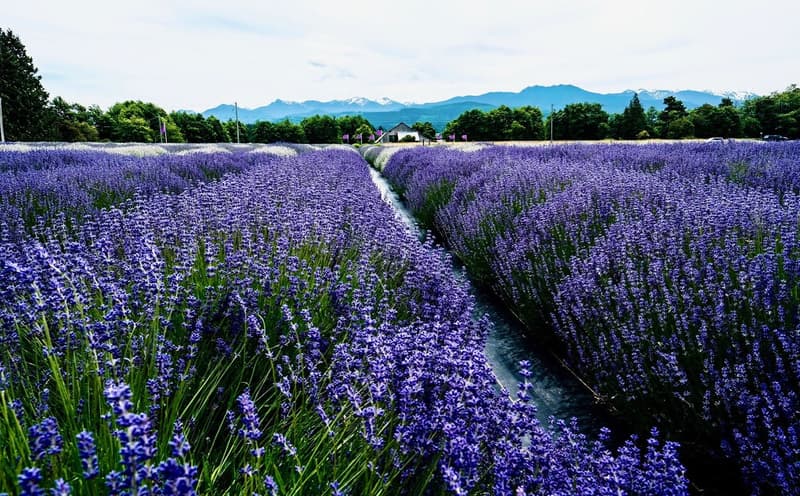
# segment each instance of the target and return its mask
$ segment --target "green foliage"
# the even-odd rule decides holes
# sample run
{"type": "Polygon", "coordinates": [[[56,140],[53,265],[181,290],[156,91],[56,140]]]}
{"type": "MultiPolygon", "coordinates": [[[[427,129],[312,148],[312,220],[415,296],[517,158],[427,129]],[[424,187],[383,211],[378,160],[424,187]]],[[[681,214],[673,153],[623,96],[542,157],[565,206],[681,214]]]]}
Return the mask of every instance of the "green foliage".
{"type": "Polygon", "coordinates": [[[302,125],[292,124],[287,118],[283,121],[276,123],[265,121],[259,121],[254,124],[251,129],[252,142],[263,143],[285,142],[296,143],[307,143],[306,134],[302,125]]]}
{"type": "Polygon", "coordinates": [[[457,136],[461,134],[466,134],[473,140],[491,140],[494,136],[493,130],[490,129],[487,114],[479,109],[473,109],[465,112],[445,126],[444,135],[448,136],[453,133],[457,136]]]}
{"type": "Polygon", "coordinates": [[[4,30],[0,29],[0,99],[2,99],[3,121],[5,138],[10,141],[20,141],[43,140],[52,138],[53,132],[50,116],[47,107],[48,95],[41,83],[41,77],[21,41],[10,29],[4,30]]]}
{"type": "Polygon", "coordinates": [[[99,137],[98,130],[91,123],[92,117],[87,109],[79,104],[70,104],[60,97],[55,97],[51,103],[49,108],[53,125],[53,138],[59,141],[73,142],[80,141],[98,141],[99,137]]]}
{"type": "Polygon", "coordinates": [[[360,131],[364,137],[366,137],[373,132],[374,128],[370,122],[362,116],[358,115],[353,116],[347,116],[339,117],[335,119],[339,129],[337,141],[326,141],[329,143],[337,143],[340,141],[341,135],[346,134],[350,135],[351,142],[360,131]]]}
{"type": "Polygon", "coordinates": [[[792,85],[782,92],[775,92],[770,95],[749,100],[745,102],[741,110],[743,128],[746,136],[751,137],[757,137],[763,134],[780,134],[792,139],[800,139],[800,89],[796,85],[792,85]]]}
{"type": "Polygon", "coordinates": [[[542,138],[543,134],[542,113],[537,107],[525,106],[513,109],[503,105],[487,112],[477,109],[468,110],[446,125],[443,134],[447,136],[454,133],[457,137],[466,134],[473,141],[533,140],[542,138]]]}
{"type": "Polygon", "coordinates": [[[355,131],[351,136],[354,142],[357,139],[356,136],[361,135],[363,141],[368,141],[369,135],[374,134],[374,130],[369,123],[363,123],[357,127],[355,131]]]}
{"type": "Polygon", "coordinates": [[[600,104],[594,103],[567,104],[562,110],[553,112],[548,118],[546,125],[549,131],[552,119],[554,139],[565,140],[595,140],[605,138],[608,133],[608,114],[602,108],[600,104]]]}
{"type": "Polygon", "coordinates": [[[694,137],[694,123],[687,117],[680,117],[669,122],[666,128],[663,132],[662,137],[673,139],[689,138],[694,137]]]}
{"type": "Polygon", "coordinates": [[[160,122],[164,122],[166,127],[168,141],[179,143],[185,141],[180,129],[166,112],[155,104],[138,101],[125,101],[114,105],[108,110],[107,114],[111,120],[111,137],[112,141],[129,142],[140,142],[145,143],[160,142],[160,122]]]}
{"type": "Polygon", "coordinates": [[[731,137],[738,137],[742,135],[742,126],[740,118],[736,108],[724,102],[717,107],[707,104],[701,106],[691,111],[689,117],[693,123],[696,137],[702,138],[706,138],[714,136],[731,137]]]}
{"type": "Polygon", "coordinates": [[[526,106],[515,108],[513,110],[514,119],[512,125],[511,139],[516,140],[541,140],[544,136],[543,114],[539,108],[528,105],[526,106]]]}
{"type": "Polygon", "coordinates": [[[174,112],[169,115],[179,128],[186,141],[190,143],[206,143],[211,141],[211,130],[202,115],[198,114],[182,112],[174,112]]]}
{"type": "Polygon", "coordinates": [[[222,124],[217,118],[212,116],[206,119],[200,114],[181,112],[174,112],[169,115],[180,130],[181,133],[187,142],[192,143],[215,143],[230,142],[230,137],[227,131],[222,124]]]}
{"type": "Polygon", "coordinates": [[[341,141],[342,132],[336,119],[330,116],[313,115],[314,116],[303,119],[300,124],[304,132],[307,142],[314,144],[337,143],[341,141]]]}
{"type": "Polygon", "coordinates": [[[419,132],[423,137],[429,140],[435,139],[436,135],[436,131],[434,127],[431,122],[427,121],[423,122],[417,122],[411,126],[415,130],[419,132]]]}
{"type": "Polygon", "coordinates": [[[659,131],[657,134],[662,137],[673,138],[681,138],[693,135],[693,131],[687,135],[683,134],[686,126],[685,121],[675,126],[671,126],[674,122],[687,117],[688,113],[683,102],[679,100],[674,96],[667,96],[663,101],[665,108],[658,114],[657,125],[659,131]]]}
{"type": "Polygon", "coordinates": [[[403,142],[415,142],[417,141],[416,136],[412,135],[406,135],[401,139],[398,141],[403,142]]]}
{"type": "Polygon", "coordinates": [[[636,139],[640,132],[644,130],[648,130],[648,124],[646,115],[638,97],[638,93],[635,93],[629,104],[624,110],[618,123],[617,133],[617,137],[625,139],[636,139]]]}
{"type": "Polygon", "coordinates": [[[234,120],[229,120],[223,124],[224,129],[228,134],[230,138],[231,142],[237,142],[237,134],[238,136],[238,142],[242,143],[246,143],[250,142],[248,126],[234,120]]]}

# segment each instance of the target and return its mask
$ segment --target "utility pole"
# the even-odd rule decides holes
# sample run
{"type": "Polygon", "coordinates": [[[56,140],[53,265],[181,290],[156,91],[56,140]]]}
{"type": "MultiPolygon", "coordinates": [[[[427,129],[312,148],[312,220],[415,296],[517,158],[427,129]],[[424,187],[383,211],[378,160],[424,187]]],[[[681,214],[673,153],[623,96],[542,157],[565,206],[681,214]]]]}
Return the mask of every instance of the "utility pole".
{"type": "Polygon", "coordinates": [[[553,104],[551,104],[550,125],[550,139],[551,145],[553,142],[553,134],[554,114],[554,109],[553,104]]]}
{"type": "Polygon", "coordinates": [[[2,103],[2,99],[0,96],[0,142],[5,142],[4,130],[3,125],[3,120],[2,103]]]}
{"type": "Polygon", "coordinates": [[[236,128],[236,134],[237,144],[241,143],[240,142],[239,126],[238,109],[238,104],[239,103],[235,102],[235,108],[236,128]]]}

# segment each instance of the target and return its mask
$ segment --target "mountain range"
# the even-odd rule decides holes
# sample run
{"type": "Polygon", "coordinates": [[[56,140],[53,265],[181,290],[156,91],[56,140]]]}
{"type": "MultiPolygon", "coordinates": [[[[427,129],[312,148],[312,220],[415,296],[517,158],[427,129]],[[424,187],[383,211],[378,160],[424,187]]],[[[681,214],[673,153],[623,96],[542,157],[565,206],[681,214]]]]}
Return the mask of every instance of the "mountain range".
{"type": "MultiPolygon", "coordinates": [[[[401,122],[409,124],[428,121],[438,130],[467,110],[476,109],[487,111],[502,105],[513,108],[528,105],[539,107],[545,115],[549,114],[551,107],[557,110],[571,103],[599,103],[607,113],[621,113],[636,93],[645,110],[652,106],[659,110],[663,109],[663,99],[671,95],[682,101],[688,110],[707,104],[718,105],[723,98],[730,98],[735,104],[759,95],[751,93],[717,93],[706,91],[684,90],[678,91],[656,90],[628,90],[617,93],[599,93],[588,91],[573,85],[537,86],[528,87],[518,92],[490,92],[477,95],[457,96],[442,101],[426,103],[405,103],[385,98],[376,101],[358,97],[345,100],[292,102],[278,99],[267,105],[252,109],[238,108],[239,121],[252,124],[257,121],[277,121],[285,119],[295,122],[316,114],[337,116],[362,115],[376,127],[390,128],[401,122]]],[[[223,104],[201,112],[204,117],[214,116],[223,121],[234,119],[236,112],[234,105],[223,104]]]]}

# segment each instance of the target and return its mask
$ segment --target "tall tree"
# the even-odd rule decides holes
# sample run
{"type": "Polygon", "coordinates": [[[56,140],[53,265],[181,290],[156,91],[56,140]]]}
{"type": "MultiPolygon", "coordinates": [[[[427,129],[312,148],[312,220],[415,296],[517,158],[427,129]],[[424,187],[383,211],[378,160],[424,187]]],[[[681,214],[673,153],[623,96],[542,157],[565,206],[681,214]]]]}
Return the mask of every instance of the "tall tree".
{"type": "Polygon", "coordinates": [[[277,141],[295,143],[307,143],[307,141],[303,127],[298,124],[291,123],[287,118],[282,121],[274,124],[277,137],[277,141]]]}
{"type": "Polygon", "coordinates": [[[222,124],[230,137],[230,141],[234,143],[240,142],[241,143],[248,143],[250,140],[248,126],[235,120],[229,120],[222,124]]]}
{"type": "Polygon", "coordinates": [[[183,142],[184,138],[179,128],[168,114],[162,109],[154,104],[140,101],[125,101],[114,105],[106,112],[113,122],[112,129],[112,140],[126,142],[158,142],[160,137],[160,123],[163,122],[166,127],[168,142],[183,142]]]}
{"type": "Polygon", "coordinates": [[[647,117],[638,97],[638,93],[635,92],[629,104],[624,110],[619,123],[619,129],[620,137],[624,139],[636,139],[642,131],[648,131],[647,117]]]}
{"type": "Polygon", "coordinates": [[[79,104],[70,104],[60,97],[55,97],[49,106],[53,128],[53,139],[70,142],[81,141],[98,141],[99,136],[97,130],[91,123],[92,118],[90,113],[86,108],[79,104]]]}
{"type": "Polygon", "coordinates": [[[683,102],[672,95],[663,98],[664,108],[658,115],[656,124],[654,128],[654,134],[660,137],[673,139],[689,137],[693,135],[694,130],[686,119],[688,112],[683,102]]]}
{"type": "Polygon", "coordinates": [[[525,106],[513,109],[514,118],[512,124],[511,139],[516,140],[539,140],[543,138],[544,133],[543,118],[541,110],[537,107],[529,106],[525,106]]]}
{"type": "Polygon", "coordinates": [[[446,138],[452,134],[458,137],[466,133],[471,141],[489,140],[493,139],[494,133],[492,132],[487,114],[479,109],[472,109],[466,111],[445,126],[444,135],[446,138]]]}
{"type": "Polygon", "coordinates": [[[41,83],[41,79],[31,57],[27,55],[25,47],[20,40],[10,29],[4,30],[0,29],[0,97],[2,101],[4,129],[6,140],[17,141],[49,139],[53,137],[53,131],[50,127],[51,119],[48,110],[48,95],[41,83]]]}
{"type": "Polygon", "coordinates": [[[344,116],[336,118],[336,122],[338,126],[340,135],[343,134],[348,134],[352,137],[358,134],[358,129],[364,125],[370,129],[374,129],[374,127],[367,119],[360,115],[354,115],[352,116],[344,116]]]}
{"type": "Polygon", "coordinates": [[[217,118],[213,116],[209,116],[206,120],[211,129],[211,141],[217,143],[223,143],[230,142],[231,138],[227,130],[223,125],[217,118]]]}
{"type": "Polygon", "coordinates": [[[341,140],[342,131],[339,127],[337,120],[332,117],[327,115],[323,116],[315,115],[310,117],[303,119],[300,124],[304,131],[305,137],[308,142],[317,144],[330,143],[339,143],[341,140]]]}
{"type": "Polygon", "coordinates": [[[514,119],[514,113],[507,105],[501,105],[489,111],[487,115],[489,134],[485,139],[500,140],[508,140],[512,139],[512,130],[514,119]]]}
{"type": "Polygon", "coordinates": [[[213,131],[210,125],[205,119],[202,114],[182,112],[171,112],[170,117],[180,129],[181,133],[187,142],[192,143],[207,143],[214,142],[213,131]]]}
{"type": "Polygon", "coordinates": [[[427,121],[423,122],[417,122],[411,126],[412,128],[417,131],[425,138],[431,140],[435,139],[436,135],[436,131],[434,127],[431,122],[427,121]]]}
{"type": "Polygon", "coordinates": [[[576,103],[566,105],[563,109],[556,111],[548,117],[547,126],[551,125],[549,120],[553,119],[553,134],[555,139],[564,140],[593,140],[605,138],[608,133],[608,114],[604,111],[599,103],[576,103]]]}

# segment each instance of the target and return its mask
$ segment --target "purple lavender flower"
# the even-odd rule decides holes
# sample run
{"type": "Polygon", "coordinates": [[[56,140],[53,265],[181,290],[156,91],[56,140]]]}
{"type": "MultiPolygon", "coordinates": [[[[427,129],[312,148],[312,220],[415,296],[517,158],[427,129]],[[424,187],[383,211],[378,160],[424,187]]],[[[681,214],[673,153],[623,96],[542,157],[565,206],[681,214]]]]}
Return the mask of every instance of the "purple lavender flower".
{"type": "Polygon", "coordinates": [[[269,491],[270,496],[277,496],[279,493],[279,488],[273,477],[267,474],[264,478],[264,483],[266,487],[267,491],[269,491]]]}
{"type": "Polygon", "coordinates": [[[71,486],[63,479],[59,478],[54,481],[54,485],[50,492],[52,496],[69,496],[71,493],[71,486]]]}
{"type": "Polygon", "coordinates": [[[18,481],[20,488],[20,496],[44,496],[46,491],[38,486],[43,480],[41,469],[34,467],[30,467],[22,470],[18,477],[18,481]]]}
{"type": "Polygon", "coordinates": [[[78,451],[83,472],[83,477],[87,480],[93,479],[99,475],[99,465],[97,455],[95,442],[92,433],[85,430],[76,435],[78,451]]]}
{"type": "Polygon", "coordinates": [[[159,464],[157,471],[160,484],[160,494],[167,496],[195,496],[196,492],[198,468],[187,463],[181,463],[174,458],[169,458],[159,464]]]}
{"type": "Polygon", "coordinates": [[[250,442],[254,442],[259,440],[262,434],[259,426],[260,421],[256,407],[250,396],[249,388],[237,397],[237,401],[243,426],[238,432],[239,436],[246,438],[250,442]]]}
{"type": "Polygon", "coordinates": [[[31,452],[34,460],[41,460],[47,455],[54,455],[60,453],[63,446],[63,442],[60,434],[58,431],[58,425],[56,419],[52,417],[48,417],[38,424],[33,425],[29,429],[29,437],[31,452]]]}

